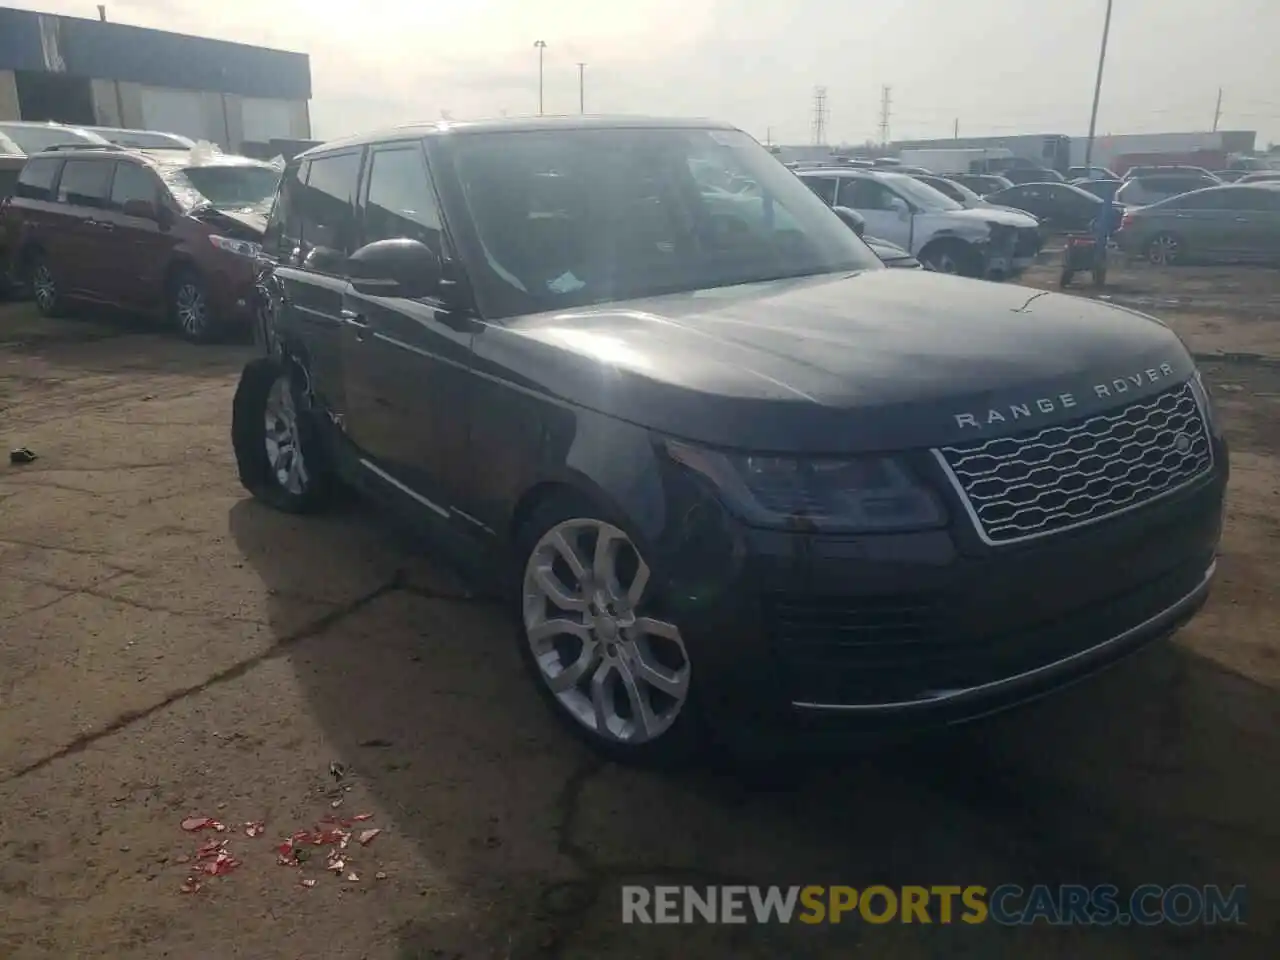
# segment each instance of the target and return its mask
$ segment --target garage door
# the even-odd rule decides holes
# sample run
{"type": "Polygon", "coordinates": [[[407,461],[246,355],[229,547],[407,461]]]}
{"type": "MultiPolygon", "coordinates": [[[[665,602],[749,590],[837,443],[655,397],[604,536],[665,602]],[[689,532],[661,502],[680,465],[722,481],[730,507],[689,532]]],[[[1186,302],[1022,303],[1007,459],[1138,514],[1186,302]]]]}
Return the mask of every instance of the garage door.
{"type": "Polygon", "coordinates": [[[291,110],[288,102],[274,99],[244,98],[242,104],[243,139],[247,141],[265,143],[274,138],[291,138],[290,119],[291,110]]]}
{"type": "Polygon", "coordinates": [[[141,92],[142,113],[145,129],[179,134],[198,140],[220,140],[219,135],[207,128],[203,110],[203,98],[199,92],[150,88],[144,88],[141,92]]]}

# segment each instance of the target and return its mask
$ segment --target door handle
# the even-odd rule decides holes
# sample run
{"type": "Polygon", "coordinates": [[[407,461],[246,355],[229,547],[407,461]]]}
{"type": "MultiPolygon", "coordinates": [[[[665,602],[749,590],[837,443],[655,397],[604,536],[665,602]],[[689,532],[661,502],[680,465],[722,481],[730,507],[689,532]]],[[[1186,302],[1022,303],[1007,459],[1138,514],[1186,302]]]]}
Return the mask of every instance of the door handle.
{"type": "Polygon", "coordinates": [[[1234,222],[1241,223],[1245,223],[1250,222],[1248,217],[1236,217],[1234,222]]]}

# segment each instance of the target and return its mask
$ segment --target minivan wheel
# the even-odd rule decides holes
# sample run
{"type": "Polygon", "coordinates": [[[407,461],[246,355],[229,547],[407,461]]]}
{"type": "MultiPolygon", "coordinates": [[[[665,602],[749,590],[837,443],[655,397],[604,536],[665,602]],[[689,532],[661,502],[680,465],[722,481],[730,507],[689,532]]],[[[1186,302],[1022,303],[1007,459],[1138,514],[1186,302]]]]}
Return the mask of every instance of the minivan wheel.
{"type": "Polygon", "coordinates": [[[312,513],[327,505],[332,491],[332,478],[309,412],[304,407],[296,379],[288,367],[276,359],[267,357],[252,361],[244,369],[233,401],[232,440],[240,479],[244,487],[258,499],[279,510],[292,513],[312,513]]]}
{"type": "Polygon", "coordinates": [[[963,242],[946,240],[933,243],[923,250],[919,258],[925,269],[935,272],[968,277],[976,277],[980,271],[977,257],[969,246],[963,242]]]}
{"type": "Polygon", "coordinates": [[[635,763],[667,763],[687,758],[699,742],[698,726],[690,699],[692,672],[689,654],[678,626],[663,616],[656,602],[652,571],[624,528],[599,516],[599,511],[566,497],[545,503],[526,524],[518,542],[521,560],[520,619],[521,651],[539,689],[558,717],[593,747],[616,761],[635,763]]]}
{"type": "Polygon", "coordinates": [[[194,342],[208,342],[214,335],[215,327],[204,284],[199,276],[192,271],[183,271],[176,276],[171,285],[169,309],[171,317],[183,337],[194,342]]]}
{"type": "Polygon", "coordinates": [[[32,293],[37,309],[42,316],[53,318],[62,315],[64,303],[58,283],[46,257],[39,253],[32,261],[29,268],[29,281],[32,293]]]}

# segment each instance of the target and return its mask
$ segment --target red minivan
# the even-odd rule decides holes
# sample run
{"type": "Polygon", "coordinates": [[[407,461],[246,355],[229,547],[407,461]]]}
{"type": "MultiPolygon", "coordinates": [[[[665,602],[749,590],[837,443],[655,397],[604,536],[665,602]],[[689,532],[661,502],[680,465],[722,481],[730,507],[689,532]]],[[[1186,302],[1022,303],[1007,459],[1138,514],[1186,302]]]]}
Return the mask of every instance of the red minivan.
{"type": "Polygon", "coordinates": [[[280,171],[272,164],[201,148],[185,151],[142,151],[117,147],[74,147],[52,149],[28,158],[11,196],[0,208],[0,249],[7,251],[9,275],[30,290],[41,313],[55,316],[72,300],[85,300],[167,317],[184,337],[196,341],[212,340],[229,327],[242,326],[251,319],[254,300],[255,262],[280,171]]]}

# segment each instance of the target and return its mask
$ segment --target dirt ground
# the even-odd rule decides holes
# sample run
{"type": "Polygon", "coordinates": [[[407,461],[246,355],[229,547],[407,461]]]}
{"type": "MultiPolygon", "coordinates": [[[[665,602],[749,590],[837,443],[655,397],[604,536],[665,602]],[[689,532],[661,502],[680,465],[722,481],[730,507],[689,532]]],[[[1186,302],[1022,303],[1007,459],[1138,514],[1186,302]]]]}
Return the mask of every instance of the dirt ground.
{"type": "MultiPolygon", "coordinates": [[[[1280,576],[1280,272],[1187,269],[1175,271],[1115,270],[1109,298],[1164,316],[1199,354],[1234,447],[1230,513],[1211,605],[1175,639],[1038,705],[909,746],[828,761],[802,773],[790,788],[761,792],[724,773],[657,775],[597,763],[553,724],[523,675],[506,621],[363,507],[304,521],[253,504],[237,484],[227,433],[230,398],[247,347],[196,348],[113,319],[37,322],[27,305],[0,305],[0,442],[38,453],[35,463],[0,467],[0,958],[124,957],[487,958],[843,957],[937,958],[1275,957],[1280,936],[1280,635],[1276,613],[1280,576]],[[915,884],[1206,883],[1249,886],[1246,927],[1081,928],[846,924],[836,927],[633,927],[620,924],[620,883],[915,884]],[[323,818],[365,816],[352,830],[382,829],[367,846],[351,840],[340,872],[328,871],[321,847],[299,868],[277,864],[279,841],[323,818]],[[197,848],[213,835],[241,865],[225,876],[198,875],[197,848]],[[229,830],[183,832],[186,817],[216,817],[229,830]],[[198,892],[181,892],[187,876],[203,878],[198,892]]],[[[1026,282],[1051,287],[1056,274],[1044,266],[1026,282]]]]}

